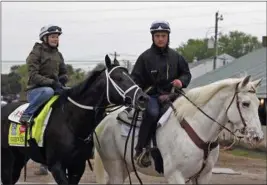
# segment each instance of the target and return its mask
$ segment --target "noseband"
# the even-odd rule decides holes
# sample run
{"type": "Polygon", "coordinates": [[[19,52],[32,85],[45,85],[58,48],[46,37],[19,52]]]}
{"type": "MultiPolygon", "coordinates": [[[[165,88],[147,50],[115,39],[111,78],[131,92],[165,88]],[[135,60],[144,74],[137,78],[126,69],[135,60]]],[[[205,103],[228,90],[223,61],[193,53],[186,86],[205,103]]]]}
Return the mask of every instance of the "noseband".
{"type": "MultiPolygon", "coordinates": [[[[112,69],[112,70],[108,72],[108,70],[105,71],[106,77],[107,88],[106,89],[107,99],[110,104],[112,104],[111,100],[110,102],[109,91],[109,82],[111,82],[111,84],[112,84],[114,88],[117,92],[123,99],[124,103],[125,102],[125,98],[126,98],[128,93],[135,89],[134,96],[132,102],[134,105],[136,102],[136,97],[137,93],[140,89],[140,87],[132,81],[135,84],[131,86],[131,87],[126,90],[125,91],[120,88],[114,81],[110,76],[112,72],[116,69],[121,68],[125,68],[121,66],[117,66],[112,69]]],[[[125,77],[126,75],[129,79],[129,77],[125,74],[125,77]]]]}
{"type": "MultiPolygon", "coordinates": [[[[239,114],[240,117],[243,125],[244,126],[241,130],[241,132],[243,135],[245,131],[247,127],[247,126],[246,122],[241,112],[240,104],[239,99],[238,93],[241,91],[238,91],[238,85],[240,84],[239,82],[236,86],[234,95],[227,109],[226,110],[226,115],[233,102],[236,96],[236,104],[239,114]]],[[[251,90],[247,92],[253,93],[256,93],[255,90],[251,90]]],[[[229,118],[228,122],[234,124],[229,118]]],[[[235,133],[237,131],[236,129],[235,133]]]]}
{"type": "MultiPolygon", "coordinates": [[[[106,78],[106,85],[107,83],[106,93],[107,99],[110,104],[112,104],[111,100],[110,102],[109,89],[109,82],[110,82],[116,91],[123,99],[124,102],[126,97],[128,93],[135,89],[134,96],[132,102],[132,104],[135,104],[136,102],[136,97],[137,93],[141,88],[133,81],[132,81],[134,85],[133,85],[125,91],[121,89],[111,77],[111,73],[116,69],[121,68],[125,68],[121,66],[117,66],[108,71],[108,69],[105,70],[106,78]]],[[[90,110],[94,110],[96,107],[91,106],[83,105],[75,101],[69,97],[67,99],[72,103],[80,108],[90,110]]],[[[125,74],[129,79],[131,77],[129,77],[125,74]]]]}

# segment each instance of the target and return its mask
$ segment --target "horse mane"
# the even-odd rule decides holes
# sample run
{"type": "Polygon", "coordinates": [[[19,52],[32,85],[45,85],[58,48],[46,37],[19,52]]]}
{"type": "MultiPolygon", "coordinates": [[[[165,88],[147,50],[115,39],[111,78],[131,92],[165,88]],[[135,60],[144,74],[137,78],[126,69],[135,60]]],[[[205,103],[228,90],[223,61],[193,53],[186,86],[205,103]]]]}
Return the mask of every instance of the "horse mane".
{"type": "MultiPolygon", "coordinates": [[[[198,87],[188,90],[188,91],[185,95],[193,102],[199,107],[203,106],[217,93],[224,88],[233,86],[243,80],[243,78],[227,78],[229,79],[220,80],[207,85],[198,87]]],[[[173,102],[174,106],[177,110],[177,115],[179,119],[180,120],[181,120],[185,117],[192,117],[196,113],[198,109],[184,97],[180,97],[173,102]]]]}
{"type": "Polygon", "coordinates": [[[90,86],[96,79],[106,68],[106,66],[104,64],[100,63],[92,70],[88,72],[86,79],[73,87],[69,90],[69,94],[72,96],[79,96],[83,94],[90,86]]]}

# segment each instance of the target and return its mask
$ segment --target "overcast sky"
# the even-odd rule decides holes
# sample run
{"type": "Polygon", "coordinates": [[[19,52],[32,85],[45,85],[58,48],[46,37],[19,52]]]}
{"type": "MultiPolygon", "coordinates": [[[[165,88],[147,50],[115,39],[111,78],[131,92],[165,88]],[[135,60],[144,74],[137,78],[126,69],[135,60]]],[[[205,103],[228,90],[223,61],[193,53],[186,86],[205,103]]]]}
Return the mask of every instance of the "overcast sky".
{"type": "Polygon", "coordinates": [[[117,51],[124,58],[134,59],[151,45],[151,36],[149,32],[149,28],[152,21],[157,20],[165,20],[169,21],[172,31],[171,36],[171,47],[178,47],[182,42],[186,42],[190,38],[202,38],[214,35],[215,13],[217,11],[223,15],[224,20],[219,22],[219,31],[223,33],[227,33],[231,30],[239,30],[257,36],[261,41],[261,37],[266,34],[266,2],[163,2],[58,2],[2,2],[2,60],[25,60],[36,41],[38,41],[38,36],[41,26],[48,24],[56,24],[62,27],[64,32],[60,39],[60,51],[63,53],[65,60],[100,60],[104,59],[105,54],[117,51]]]}

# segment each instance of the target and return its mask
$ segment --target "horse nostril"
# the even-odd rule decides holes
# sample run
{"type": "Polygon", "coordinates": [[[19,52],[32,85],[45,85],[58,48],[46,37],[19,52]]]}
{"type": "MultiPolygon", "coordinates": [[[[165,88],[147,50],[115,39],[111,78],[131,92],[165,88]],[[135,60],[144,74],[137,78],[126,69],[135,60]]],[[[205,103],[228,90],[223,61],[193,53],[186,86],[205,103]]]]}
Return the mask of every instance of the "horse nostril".
{"type": "Polygon", "coordinates": [[[257,142],[261,141],[260,140],[260,138],[258,136],[253,139],[257,142]]]}
{"type": "Polygon", "coordinates": [[[240,131],[241,134],[246,134],[246,129],[244,128],[243,127],[240,131]]]}

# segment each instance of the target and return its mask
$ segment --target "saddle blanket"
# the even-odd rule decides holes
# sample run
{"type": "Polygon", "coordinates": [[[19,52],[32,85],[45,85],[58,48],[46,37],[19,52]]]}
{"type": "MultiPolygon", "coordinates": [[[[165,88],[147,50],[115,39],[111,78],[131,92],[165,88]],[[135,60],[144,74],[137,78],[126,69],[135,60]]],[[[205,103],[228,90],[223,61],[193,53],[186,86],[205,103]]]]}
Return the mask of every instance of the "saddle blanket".
{"type": "MultiPolygon", "coordinates": [[[[11,122],[9,130],[8,142],[10,146],[14,146],[25,147],[25,132],[26,130],[24,125],[18,124],[21,116],[26,108],[28,107],[29,103],[27,103],[20,106],[10,114],[8,118],[11,122]]],[[[52,110],[51,105],[57,100],[58,96],[53,96],[45,105],[42,109],[40,113],[34,118],[34,122],[33,124],[31,133],[33,138],[35,139],[39,147],[43,147],[43,140],[44,132],[51,114],[52,110]]],[[[28,140],[30,137],[30,128],[28,128],[28,140]]],[[[28,143],[27,146],[29,146],[28,143]]]]}
{"type": "MultiPolygon", "coordinates": [[[[161,117],[157,123],[158,127],[160,126],[164,126],[164,125],[168,120],[170,116],[173,111],[171,107],[170,106],[167,110],[161,117]]],[[[129,124],[121,123],[121,135],[125,137],[127,137],[130,131],[130,126],[129,124]]],[[[137,137],[139,132],[139,128],[141,121],[140,119],[138,122],[137,120],[137,127],[135,129],[135,137],[137,137]]],[[[130,136],[132,136],[133,129],[132,127],[132,132],[131,130],[130,136]]],[[[130,120],[127,122],[131,123],[131,120],[130,120]]]]}

